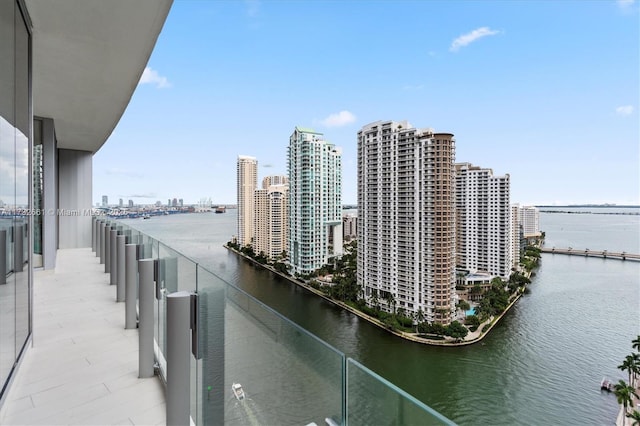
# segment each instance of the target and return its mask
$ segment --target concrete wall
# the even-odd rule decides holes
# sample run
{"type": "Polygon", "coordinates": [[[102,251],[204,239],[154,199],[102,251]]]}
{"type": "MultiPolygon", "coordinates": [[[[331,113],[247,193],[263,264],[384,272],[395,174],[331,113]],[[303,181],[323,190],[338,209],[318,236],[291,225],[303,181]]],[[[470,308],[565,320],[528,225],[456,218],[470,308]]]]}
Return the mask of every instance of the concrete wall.
{"type": "Polygon", "coordinates": [[[59,236],[58,249],[91,247],[91,218],[90,213],[92,206],[92,152],[75,150],[58,149],[58,222],[59,236]]]}

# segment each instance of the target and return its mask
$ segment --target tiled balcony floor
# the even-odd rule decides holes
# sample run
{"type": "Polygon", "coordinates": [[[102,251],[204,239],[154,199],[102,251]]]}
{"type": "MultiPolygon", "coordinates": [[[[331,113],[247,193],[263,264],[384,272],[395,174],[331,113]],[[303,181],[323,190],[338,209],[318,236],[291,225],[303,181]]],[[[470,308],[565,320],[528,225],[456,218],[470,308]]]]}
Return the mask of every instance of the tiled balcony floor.
{"type": "Polygon", "coordinates": [[[165,424],[165,395],[163,386],[157,377],[138,379],[138,330],[124,330],[124,303],[115,303],[116,287],[109,285],[109,276],[90,249],[58,250],[56,271],[36,271],[34,281],[34,310],[33,345],[27,352],[2,410],[1,425],[67,424],[99,425],[143,425],[165,424]]]}

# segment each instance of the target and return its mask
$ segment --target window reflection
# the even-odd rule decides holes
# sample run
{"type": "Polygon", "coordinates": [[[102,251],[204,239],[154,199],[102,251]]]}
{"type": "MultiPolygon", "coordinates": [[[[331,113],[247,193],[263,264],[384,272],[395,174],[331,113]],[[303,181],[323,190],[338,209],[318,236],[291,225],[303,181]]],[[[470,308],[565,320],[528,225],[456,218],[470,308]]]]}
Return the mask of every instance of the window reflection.
{"type": "Polygon", "coordinates": [[[31,124],[29,83],[30,67],[29,43],[30,37],[18,3],[14,1],[0,1],[0,94],[0,178],[0,393],[6,389],[5,385],[30,333],[29,266],[29,224],[31,212],[29,202],[30,152],[30,130],[31,124]]]}

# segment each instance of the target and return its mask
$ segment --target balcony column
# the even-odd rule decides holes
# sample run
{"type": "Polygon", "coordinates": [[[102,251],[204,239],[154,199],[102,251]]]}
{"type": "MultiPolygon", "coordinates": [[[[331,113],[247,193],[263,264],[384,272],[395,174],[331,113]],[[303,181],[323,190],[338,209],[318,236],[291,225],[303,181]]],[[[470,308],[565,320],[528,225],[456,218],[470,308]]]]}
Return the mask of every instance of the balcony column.
{"type": "Polygon", "coordinates": [[[105,239],[106,227],[106,223],[103,221],[101,221],[100,226],[99,233],[100,247],[100,251],[99,255],[100,259],[100,264],[105,264],[106,260],[105,252],[106,250],[106,243],[105,239]]]}
{"type": "Polygon", "coordinates": [[[137,272],[138,248],[138,244],[126,244],[125,251],[125,317],[125,329],[132,329],[136,328],[137,320],[136,306],[138,277],[137,272]]]}
{"type": "Polygon", "coordinates": [[[96,249],[95,251],[96,257],[100,257],[100,228],[101,220],[97,218],[94,233],[95,243],[96,249]]]}
{"type": "Polygon", "coordinates": [[[167,383],[166,418],[167,425],[186,425],[190,423],[189,403],[190,395],[190,351],[191,307],[191,293],[183,291],[170,293],[166,298],[167,310],[167,335],[166,339],[167,383]]]}
{"type": "Polygon", "coordinates": [[[7,231],[3,229],[4,230],[0,230],[0,284],[6,284],[7,265],[6,262],[6,247],[7,231]]]}
{"type": "Polygon", "coordinates": [[[111,226],[107,223],[105,227],[104,238],[104,256],[105,260],[104,263],[105,267],[104,272],[109,274],[110,270],[110,236],[111,226]]]}
{"type": "Polygon", "coordinates": [[[154,349],[153,345],[154,333],[154,309],[153,305],[154,301],[154,259],[142,259],[138,261],[139,285],[139,378],[153,377],[154,373],[154,349]]]}
{"type": "Polygon", "coordinates": [[[97,221],[95,216],[92,216],[92,225],[91,236],[92,248],[92,252],[96,252],[96,240],[95,236],[96,226],[97,221]]]}
{"type": "Polygon", "coordinates": [[[118,232],[115,226],[112,226],[110,232],[110,263],[108,271],[110,275],[110,285],[115,285],[117,280],[117,238],[118,232]]]}
{"type": "Polygon", "coordinates": [[[123,235],[119,235],[116,237],[117,245],[116,255],[117,259],[117,275],[116,302],[125,302],[125,248],[127,236],[123,235]]]}

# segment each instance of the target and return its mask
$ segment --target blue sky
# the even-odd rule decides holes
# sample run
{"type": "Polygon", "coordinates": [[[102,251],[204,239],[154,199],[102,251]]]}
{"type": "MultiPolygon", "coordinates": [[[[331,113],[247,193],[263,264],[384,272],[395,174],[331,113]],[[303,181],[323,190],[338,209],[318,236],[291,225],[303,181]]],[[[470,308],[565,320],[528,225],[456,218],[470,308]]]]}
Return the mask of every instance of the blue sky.
{"type": "Polygon", "coordinates": [[[238,154],[258,157],[260,182],[265,175],[285,174],[288,139],[296,125],[314,128],[343,149],[343,203],[357,202],[357,131],[365,124],[379,120],[408,120],[410,124],[456,135],[456,161],[492,168],[495,175],[511,174],[511,201],[527,204],[605,203],[640,204],[640,64],[639,3],[633,0],[602,1],[175,1],[132,101],[110,138],[94,157],[94,203],[107,194],[111,204],[120,198],[146,204],[177,197],[190,204],[209,197],[216,203],[236,203],[236,163],[238,154]]]}

